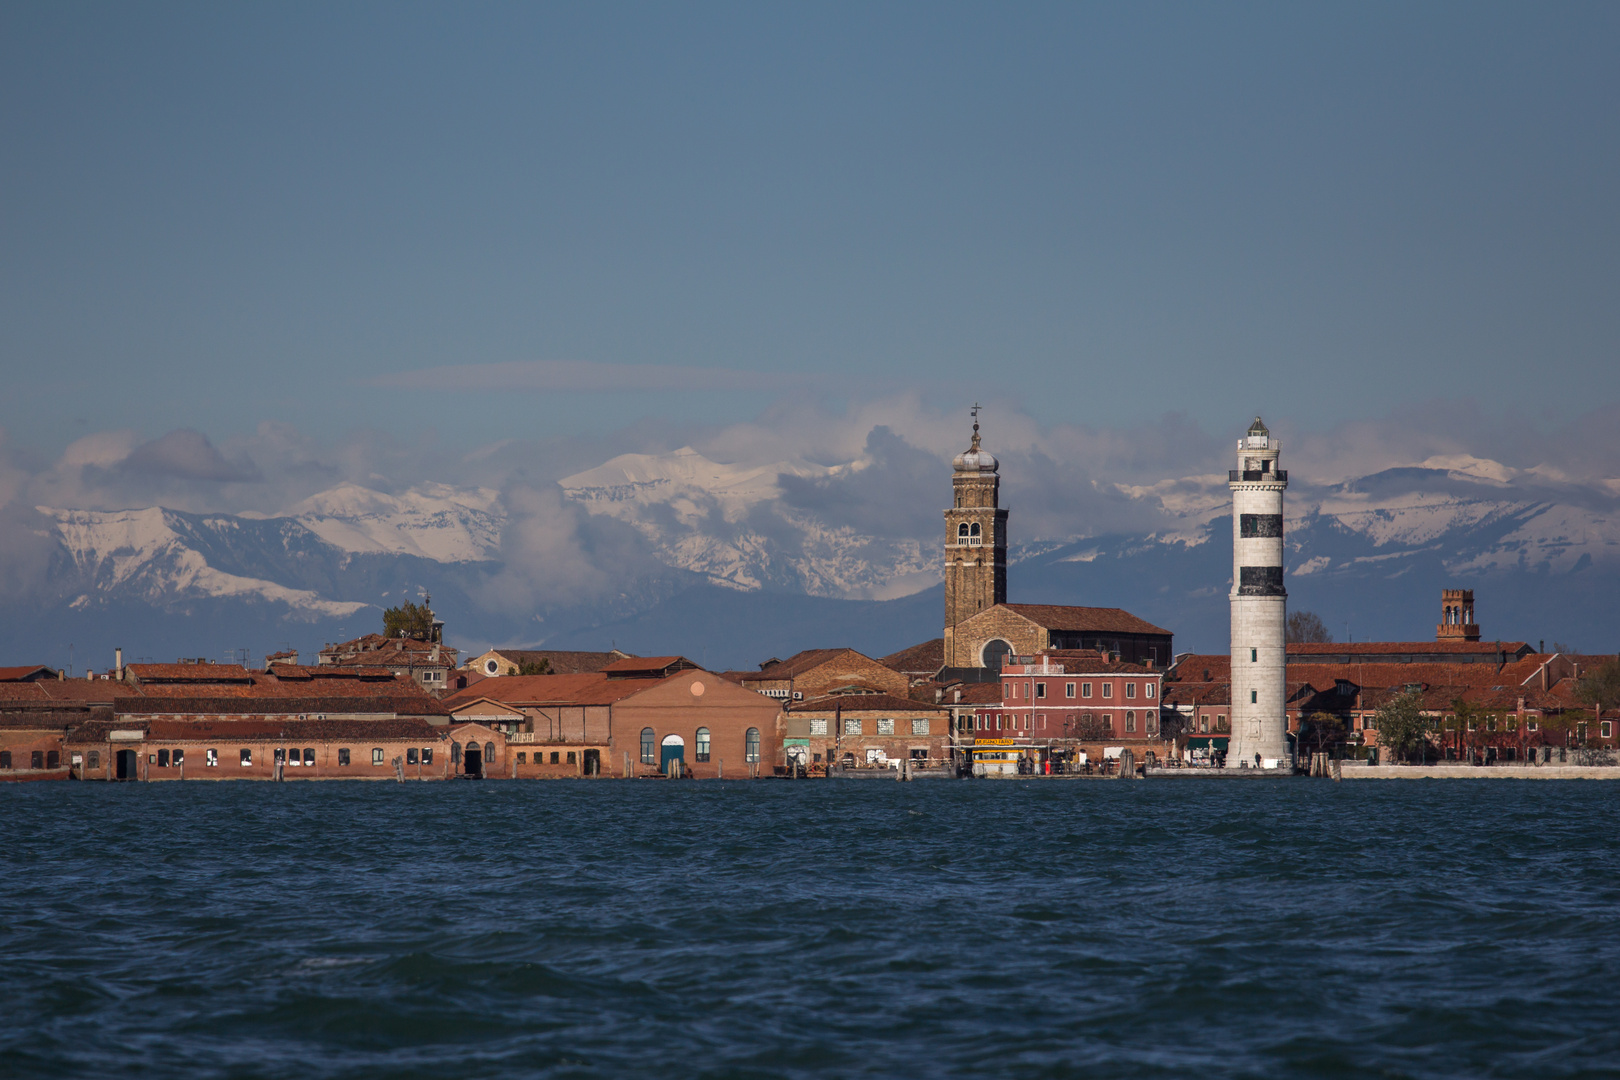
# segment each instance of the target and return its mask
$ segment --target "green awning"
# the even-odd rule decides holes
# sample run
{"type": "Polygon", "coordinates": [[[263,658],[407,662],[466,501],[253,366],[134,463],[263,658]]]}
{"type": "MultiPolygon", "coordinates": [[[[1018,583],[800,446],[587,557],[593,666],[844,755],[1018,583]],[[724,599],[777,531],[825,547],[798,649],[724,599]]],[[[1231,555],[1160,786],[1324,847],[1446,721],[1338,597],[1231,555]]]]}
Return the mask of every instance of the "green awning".
{"type": "Polygon", "coordinates": [[[1229,737],[1200,736],[1200,737],[1189,737],[1187,744],[1188,749],[1210,748],[1223,752],[1228,750],[1229,737]]]}

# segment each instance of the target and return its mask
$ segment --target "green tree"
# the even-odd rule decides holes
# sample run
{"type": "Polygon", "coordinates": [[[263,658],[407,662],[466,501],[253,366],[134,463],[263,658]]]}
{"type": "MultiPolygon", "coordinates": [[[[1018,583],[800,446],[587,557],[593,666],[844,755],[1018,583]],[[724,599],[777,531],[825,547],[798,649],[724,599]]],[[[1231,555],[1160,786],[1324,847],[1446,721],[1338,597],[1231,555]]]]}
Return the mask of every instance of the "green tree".
{"type": "Polygon", "coordinates": [[[1288,616],[1285,627],[1285,639],[1287,643],[1330,643],[1334,640],[1322,620],[1317,614],[1311,611],[1302,610],[1295,612],[1288,616]]]}
{"type": "Polygon", "coordinates": [[[1302,742],[1314,742],[1318,751],[1322,751],[1328,746],[1337,745],[1343,742],[1347,733],[1347,725],[1345,720],[1332,714],[1318,711],[1308,715],[1304,720],[1300,737],[1302,742]]]}
{"type": "Polygon", "coordinates": [[[517,666],[515,674],[520,675],[545,675],[551,673],[549,662],[545,657],[538,660],[523,660],[517,666]]]}
{"type": "Polygon", "coordinates": [[[431,637],[433,619],[431,610],[425,605],[417,605],[409,600],[396,607],[385,609],[383,618],[384,636],[389,638],[406,637],[425,642],[431,637]]]}
{"type": "Polygon", "coordinates": [[[1620,706],[1620,660],[1612,660],[1588,670],[1576,681],[1575,692],[1577,699],[1600,710],[1605,706],[1620,706]]]}
{"type": "Polygon", "coordinates": [[[1373,721],[1380,745],[1389,747],[1397,759],[1404,760],[1415,750],[1427,746],[1427,736],[1434,726],[1433,720],[1422,713],[1420,694],[1411,691],[1395,696],[1378,709],[1373,721]]]}

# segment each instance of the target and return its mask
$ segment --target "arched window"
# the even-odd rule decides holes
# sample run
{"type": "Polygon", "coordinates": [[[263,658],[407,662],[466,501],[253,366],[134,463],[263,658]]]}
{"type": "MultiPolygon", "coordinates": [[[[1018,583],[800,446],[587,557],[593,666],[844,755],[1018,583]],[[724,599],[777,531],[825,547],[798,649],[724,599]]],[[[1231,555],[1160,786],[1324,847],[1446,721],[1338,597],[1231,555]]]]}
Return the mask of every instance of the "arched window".
{"type": "Polygon", "coordinates": [[[981,525],[976,522],[971,525],[969,536],[976,538],[981,536],[981,525]]]}
{"type": "Polygon", "coordinates": [[[495,755],[495,745],[491,742],[486,742],[484,750],[483,760],[486,764],[493,762],[495,755]]]}
{"type": "Polygon", "coordinates": [[[963,522],[958,525],[958,539],[966,539],[969,535],[969,523],[963,522]]]}
{"type": "Polygon", "coordinates": [[[745,760],[749,763],[756,763],[760,761],[760,733],[759,728],[747,728],[745,739],[745,760]]]}
{"type": "Polygon", "coordinates": [[[458,765],[462,763],[462,747],[460,743],[453,741],[451,745],[451,763],[458,765]]]}
{"type": "Polygon", "coordinates": [[[1004,658],[1012,653],[1012,649],[1009,643],[1000,639],[995,639],[988,642],[983,646],[981,654],[983,666],[993,671],[999,671],[1002,667],[1004,658]]]}
{"type": "Polygon", "coordinates": [[[700,762],[709,762],[711,753],[711,736],[710,729],[701,726],[696,733],[696,760],[700,762]]]}
{"type": "Polygon", "coordinates": [[[649,765],[657,765],[658,763],[655,746],[655,735],[653,729],[649,727],[642,729],[640,736],[640,759],[642,764],[649,765]]]}

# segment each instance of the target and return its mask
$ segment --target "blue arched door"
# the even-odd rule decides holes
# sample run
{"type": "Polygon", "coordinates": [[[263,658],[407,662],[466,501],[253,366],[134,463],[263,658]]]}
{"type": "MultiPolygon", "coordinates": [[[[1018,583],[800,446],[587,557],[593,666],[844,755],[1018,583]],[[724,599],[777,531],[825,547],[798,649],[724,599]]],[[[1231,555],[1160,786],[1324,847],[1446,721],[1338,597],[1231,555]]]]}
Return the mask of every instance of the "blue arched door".
{"type": "Polygon", "coordinates": [[[684,771],[684,741],[681,735],[667,735],[662,741],[660,760],[660,771],[668,774],[671,761],[680,761],[684,771]]]}

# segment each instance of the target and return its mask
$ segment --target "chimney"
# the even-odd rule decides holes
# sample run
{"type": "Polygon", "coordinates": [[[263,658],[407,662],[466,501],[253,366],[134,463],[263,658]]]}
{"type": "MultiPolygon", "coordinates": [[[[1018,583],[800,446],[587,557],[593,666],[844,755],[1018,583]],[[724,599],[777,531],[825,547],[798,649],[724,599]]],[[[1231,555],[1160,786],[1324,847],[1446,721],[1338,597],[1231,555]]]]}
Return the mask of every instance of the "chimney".
{"type": "Polygon", "coordinates": [[[960,703],[961,699],[961,689],[957,687],[954,691],[954,703],[960,703]]]}
{"type": "Polygon", "coordinates": [[[94,681],[95,676],[94,675],[93,670],[87,669],[85,677],[87,681],[94,681]]]}
{"type": "Polygon", "coordinates": [[[115,678],[119,681],[123,681],[124,677],[124,667],[121,647],[115,647],[115,678]]]}

